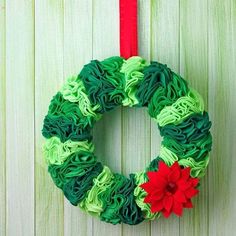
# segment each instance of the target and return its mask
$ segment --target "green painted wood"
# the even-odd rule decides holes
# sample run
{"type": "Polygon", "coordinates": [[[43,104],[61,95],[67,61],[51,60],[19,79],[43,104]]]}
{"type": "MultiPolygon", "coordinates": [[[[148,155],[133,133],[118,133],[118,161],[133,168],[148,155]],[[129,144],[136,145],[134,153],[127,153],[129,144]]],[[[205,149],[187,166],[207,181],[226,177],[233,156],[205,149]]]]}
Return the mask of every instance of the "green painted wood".
{"type": "MultiPolygon", "coordinates": [[[[0,173],[0,235],[23,235],[54,236],[63,235],[96,236],[111,235],[116,236],[148,235],[174,236],[183,235],[193,236],[203,235],[230,236],[235,234],[236,203],[235,172],[236,166],[235,155],[236,128],[234,124],[236,117],[235,100],[236,81],[234,77],[236,73],[236,0],[187,0],[139,0],[139,51],[141,56],[168,64],[174,70],[181,73],[203,96],[212,121],[213,147],[209,171],[202,183],[200,195],[195,199],[195,209],[184,212],[182,219],[172,216],[168,220],[161,218],[152,222],[145,222],[137,226],[118,225],[114,226],[102,222],[84,213],[79,209],[70,205],[63,197],[61,191],[56,188],[47,172],[47,167],[42,158],[41,148],[43,141],[41,134],[42,122],[47,111],[50,100],[60,87],[67,76],[78,73],[83,65],[93,58],[100,59],[119,54],[119,23],[118,0],[80,0],[55,0],[16,1],[0,0],[0,173]]],[[[97,124],[94,131],[96,150],[99,159],[114,171],[126,174],[142,169],[153,158],[159,153],[161,139],[156,126],[148,116],[145,109],[132,108],[122,108],[108,113],[97,124]]]]}
{"type": "MultiPolygon", "coordinates": [[[[188,81],[190,86],[194,88],[202,95],[205,102],[205,108],[207,111],[208,79],[208,53],[207,49],[208,27],[207,23],[208,21],[208,14],[207,1],[203,0],[196,1],[192,0],[187,0],[183,1],[180,1],[180,74],[188,81]]],[[[193,201],[195,206],[193,210],[185,210],[183,216],[180,220],[180,235],[208,235],[208,221],[209,217],[208,210],[209,201],[208,186],[208,177],[207,174],[201,182],[200,193],[193,201]]]]}
{"type": "MultiPolygon", "coordinates": [[[[160,61],[162,63],[166,64],[175,71],[179,73],[179,0],[153,0],[152,3],[151,20],[152,24],[151,31],[151,59],[160,61]]],[[[179,236],[179,220],[176,216],[172,216],[167,220],[162,217],[152,223],[151,230],[151,235],[172,235],[179,236]]],[[[161,139],[156,123],[152,120],[151,147],[151,154],[154,158],[159,155],[161,139]]]]}
{"type": "Polygon", "coordinates": [[[229,1],[209,0],[208,7],[208,48],[209,58],[208,62],[209,70],[209,92],[208,96],[210,113],[213,124],[212,130],[213,138],[213,150],[211,154],[211,161],[209,171],[209,203],[208,207],[209,215],[209,235],[235,235],[236,205],[235,199],[236,197],[236,189],[235,184],[236,174],[235,170],[236,166],[236,161],[235,157],[236,147],[235,143],[236,139],[236,126],[234,125],[236,118],[236,111],[235,107],[236,97],[236,82],[235,78],[236,70],[236,50],[235,46],[236,38],[236,1],[229,1]]]}
{"type": "Polygon", "coordinates": [[[33,1],[14,0],[6,2],[6,88],[6,142],[6,232],[7,235],[17,235],[22,236],[34,234],[34,144],[34,62],[34,5],[33,1]]]}
{"type": "MultiPolygon", "coordinates": [[[[92,56],[92,0],[88,1],[78,0],[80,1],[64,1],[64,79],[72,75],[77,75],[85,64],[91,60],[92,56]],[[87,28],[83,23],[81,22],[86,22],[87,28]]],[[[64,210],[64,235],[67,236],[71,235],[84,236],[92,234],[92,218],[78,208],[71,205],[69,201],[65,197],[64,210]]]]}
{"type": "Polygon", "coordinates": [[[6,174],[5,176],[6,170],[6,141],[5,137],[6,133],[6,121],[5,117],[6,111],[6,93],[5,88],[6,84],[5,77],[6,70],[5,72],[6,56],[5,58],[6,51],[5,46],[6,42],[5,37],[5,32],[6,28],[5,21],[5,0],[1,0],[0,3],[0,63],[0,98],[1,96],[0,103],[0,235],[5,235],[6,233],[6,190],[6,174]]]}
{"type": "Polygon", "coordinates": [[[53,95],[55,95],[61,86],[63,81],[63,73],[64,24],[64,16],[63,1],[36,0],[35,5],[35,142],[36,146],[35,175],[35,209],[36,213],[35,226],[35,234],[39,236],[43,235],[50,236],[57,236],[64,235],[64,208],[63,195],[60,190],[56,188],[50,176],[47,172],[47,166],[42,155],[42,146],[44,139],[41,134],[44,116],[47,114],[48,106],[53,95]]]}

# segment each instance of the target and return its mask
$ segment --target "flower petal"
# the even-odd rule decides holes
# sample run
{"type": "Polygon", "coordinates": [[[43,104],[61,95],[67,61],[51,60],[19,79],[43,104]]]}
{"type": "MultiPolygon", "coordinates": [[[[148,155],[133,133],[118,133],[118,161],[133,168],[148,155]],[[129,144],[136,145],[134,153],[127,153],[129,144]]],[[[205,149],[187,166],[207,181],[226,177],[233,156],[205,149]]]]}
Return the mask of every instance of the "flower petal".
{"type": "Polygon", "coordinates": [[[164,207],[167,211],[170,211],[173,205],[173,196],[169,196],[165,197],[163,201],[164,207]]]}
{"type": "Polygon", "coordinates": [[[171,171],[175,171],[176,170],[181,171],[181,169],[179,164],[176,160],[173,165],[170,167],[171,171]]]}
{"type": "Polygon", "coordinates": [[[177,191],[176,192],[174,195],[175,200],[181,203],[183,203],[187,202],[187,200],[183,192],[179,190],[177,191]]]}
{"type": "Polygon", "coordinates": [[[177,184],[179,189],[183,191],[185,191],[190,188],[192,187],[192,183],[190,181],[186,181],[182,179],[178,180],[177,184]]]}
{"type": "Polygon", "coordinates": [[[188,179],[190,176],[190,167],[188,167],[181,170],[181,179],[185,180],[189,180],[188,179]]]}
{"type": "Polygon", "coordinates": [[[157,180],[157,182],[155,186],[159,189],[163,189],[162,190],[166,187],[167,184],[167,180],[161,177],[160,176],[157,180]]]}
{"type": "Polygon", "coordinates": [[[199,181],[199,179],[197,178],[192,178],[191,180],[193,188],[194,187],[196,187],[198,185],[199,181]]]}
{"type": "Polygon", "coordinates": [[[198,194],[199,190],[192,188],[189,189],[185,191],[185,195],[187,198],[191,198],[198,194]]]}
{"type": "Polygon", "coordinates": [[[150,183],[156,188],[161,188],[161,189],[165,188],[167,180],[159,173],[159,171],[155,172],[147,172],[147,173],[149,179],[149,183],[150,183]]]}
{"type": "Polygon", "coordinates": [[[171,212],[172,211],[168,211],[164,209],[162,211],[164,217],[167,218],[170,216],[171,212]]]}
{"type": "Polygon", "coordinates": [[[181,216],[182,216],[182,212],[183,208],[182,204],[176,201],[175,201],[173,205],[173,211],[176,215],[181,216]]]}
{"type": "Polygon", "coordinates": [[[157,172],[152,171],[148,171],[147,174],[149,181],[153,181],[154,180],[155,181],[157,173],[157,172]]]}
{"type": "Polygon", "coordinates": [[[164,196],[164,192],[162,191],[155,191],[153,194],[152,199],[155,200],[159,200],[157,201],[161,200],[164,196]]]}
{"type": "Polygon", "coordinates": [[[153,202],[153,204],[151,206],[151,212],[153,213],[161,211],[163,208],[163,201],[161,200],[162,201],[157,201],[153,202]]]}
{"type": "Polygon", "coordinates": [[[168,176],[168,181],[173,182],[178,182],[176,181],[180,178],[181,174],[180,170],[176,169],[172,171],[171,171],[168,176]]]}
{"type": "Polygon", "coordinates": [[[152,195],[148,194],[144,199],[144,201],[142,202],[147,203],[152,203],[153,200],[152,195]]]}
{"type": "Polygon", "coordinates": [[[164,161],[160,161],[158,167],[158,172],[162,173],[161,174],[161,175],[165,176],[169,176],[168,175],[170,171],[170,167],[169,169],[168,165],[166,165],[164,161]]]}
{"type": "Polygon", "coordinates": [[[148,182],[144,183],[138,186],[140,187],[145,190],[145,191],[149,193],[155,191],[156,188],[154,187],[152,183],[148,182]]]}
{"type": "Polygon", "coordinates": [[[183,206],[186,208],[193,208],[193,205],[190,199],[185,203],[184,204],[183,206]]]}

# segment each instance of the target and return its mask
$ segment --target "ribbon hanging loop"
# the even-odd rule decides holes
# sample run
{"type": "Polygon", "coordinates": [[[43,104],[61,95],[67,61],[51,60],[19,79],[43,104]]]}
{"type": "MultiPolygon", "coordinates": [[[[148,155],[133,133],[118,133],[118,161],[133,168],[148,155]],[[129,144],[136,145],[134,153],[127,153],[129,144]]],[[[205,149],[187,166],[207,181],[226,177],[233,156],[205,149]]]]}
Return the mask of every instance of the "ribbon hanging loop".
{"type": "Polygon", "coordinates": [[[120,23],[120,56],[125,58],[126,59],[132,56],[137,56],[138,54],[138,42],[137,21],[137,11],[138,7],[137,0],[119,0],[120,23]]]}

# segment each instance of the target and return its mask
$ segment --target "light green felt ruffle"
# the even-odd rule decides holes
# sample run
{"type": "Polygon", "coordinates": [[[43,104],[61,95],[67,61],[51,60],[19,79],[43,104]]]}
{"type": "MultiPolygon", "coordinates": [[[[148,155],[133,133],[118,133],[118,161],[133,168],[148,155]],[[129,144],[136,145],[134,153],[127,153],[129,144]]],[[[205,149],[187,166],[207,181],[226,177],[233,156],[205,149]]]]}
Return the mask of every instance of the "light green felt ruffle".
{"type": "Polygon", "coordinates": [[[60,92],[62,93],[63,97],[65,100],[69,100],[71,102],[78,103],[80,109],[82,114],[85,116],[91,116],[95,118],[95,120],[99,120],[101,117],[102,116],[98,113],[96,113],[96,112],[99,107],[99,105],[92,106],[87,94],[86,95],[86,90],[81,79],[80,78],[75,76],[72,76],[68,78],[65,83],[62,87],[60,92]]]}
{"type": "Polygon", "coordinates": [[[104,166],[103,171],[93,180],[94,184],[92,188],[88,191],[86,196],[84,200],[80,203],[79,202],[79,207],[83,210],[93,215],[100,215],[100,214],[103,210],[103,202],[100,198],[99,200],[99,195],[100,195],[108,189],[111,185],[114,177],[110,169],[106,166],[104,166]]]}
{"type": "Polygon", "coordinates": [[[43,146],[43,154],[47,164],[50,165],[60,165],[64,163],[64,162],[67,158],[69,156],[73,153],[78,152],[84,150],[84,151],[88,151],[92,153],[94,150],[94,146],[91,142],[85,141],[74,141],[68,140],[63,143],[62,143],[58,137],[54,136],[46,140],[43,146]]]}
{"type": "Polygon", "coordinates": [[[121,72],[125,74],[125,89],[126,97],[122,102],[123,106],[129,106],[131,107],[137,104],[138,104],[138,99],[136,98],[137,86],[139,82],[143,79],[144,75],[142,71],[148,65],[146,61],[142,58],[137,56],[133,57],[132,57],[125,61],[124,62],[121,69],[121,72]]]}
{"type": "Polygon", "coordinates": [[[161,146],[159,157],[168,165],[170,166],[176,161],[178,161],[179,164],[185,167],[189,167],[191,168],[191,172],[190,173],[192,177],[197,177],[199,178],[204,176],[205,175],[206,167],[208,166],[209,160],[209,155],[206,156],[204,160],[198,162],[193,159],[194,158],[189,157],[185,159],[179,159],[177,155],[165,147],[163,146],[161,146]]]}
{"type": "Polygon", "coordinates": [[[175,125],[180,123],[187,117],[194,113],[202,113],[204,110],[204,103],[202,98],[198,92],[191,88],[186,96],[181,97],[175,102],[170,106],[167,106],[161,110],[160,114],[157,115],[156,119],[155,119],[160,126],[164,126],[168,124],[175,124],[175,125]]]}

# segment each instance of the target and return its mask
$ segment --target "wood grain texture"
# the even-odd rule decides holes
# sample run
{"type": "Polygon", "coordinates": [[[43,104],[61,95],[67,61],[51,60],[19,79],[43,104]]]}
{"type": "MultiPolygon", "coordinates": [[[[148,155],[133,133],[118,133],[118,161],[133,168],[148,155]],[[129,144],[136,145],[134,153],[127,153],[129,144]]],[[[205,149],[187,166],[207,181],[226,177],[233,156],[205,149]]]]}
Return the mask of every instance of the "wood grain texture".
{"type": "Polygon", "coordinates": [[[13,236],[16,235],[22,236],[34,234],[34,143],[34,13],[34,5],[33,1],[13,0],[6,2],[6,93],[6,181],[6,204],[7,214],[6,221],[7,235],[13,236]]]}
{"type": "MultiPolygon", "coordinates": [[[[137,226],[120,225],[112,226],[84,213],[80,209],[69,204],[60,190],[55,187],[47,171],[47,167],[42,156],[42,144],[44,140],[41,134],[42,125],[52,96],[58,91],[67,76],[78,74],[82,67],[92,59],[100,59],[119,54],[119,0],[0,0],[0,236],[7,236],[61,236],[109,236],[152,236],[156,235],[165,236],[235,236],[236,202],[236,191],[235,178],[236,160],[234,156],[236,152],[236,111],[235,107],[236,95],[236,15],[236,0],[139,0],[139,55],[149,60],[157,60],[166,64],[187,79],[190,85],[202,94],[212,122],[213,148],[209,170],[201,185],[200,194],[195,200],[195,207],[192,211],[185,210],[182,219],[172,216],[168,220],[161,218],[152,222],[145,222],[137,226]]],[[[151,160],[159,154],[161,139],[155,122],[150,119],[145,108],[119,108],[107,114],[96,124],[93,134],[98,159],[108,166],[115,172],[121,172],[125,175],[144,168],[151,160]]]]}
{"type": "MultiPolygon", "coordinates": [[[[203,0],[196,1],[192,0],[180,1],[180,75],[188,81],[190,86],[196,89],[203,97],[205,104],[205,108],[207,111],[208,81],[208,48],[207,50],[208,42],[208,8],[207,1],[203,0]]],[[[206,175],[201,182],[200,193],[193,201],[195,206],[193,210],[185,210],[183,216],[180,220],[180,235],[208,235],[208,221],[209,217],[208,212],[208,204],[209,206],[208,197],[208,176],[206,175]]]]}
{"type": "Polygon", "coordinates": [[[236,147],[235,143],[236,139],[236,126],[234,125],[236,118],[236,108],[235,104],[236,100],[236,82],[235,78],[236,70],[236,49],[235,45],[236,39],[236,2],[228,0],[223,2],[216,0],[209,0],[208,10],[209,18],[209,29],[208,33],[209,39],[209,92],[208,96],[210,113],[213,124],[212,130],[213,138],[213,150],[211,154],[211,159],[209,171],[209,204],[208,208],[209,214],[209,235],[235,235],[236,204],[235,200],[236,196],[236,186],[235,184],[236,174],[235,170],[236,166],[236,161],[235,157],[236,147]]]}
{"type": "MultiPolygon", "coordinates": [[[[86,1],[81,0],[77,1],[70,1],[64,0],[64,78],[67,78],[72,75],[77,75],[80,71],[85,63],[86,64],[91,60],[92,56],[92,0],[86,1]],[[81,23],[86,21],[86,24],[81,23]]],[[[64,210],[64,235],[67,236],[71,235],[84,236],[92,234],[92,218],[78,208],[71,205],[65,197],[64,210]]]]}
{"type": "Polygon", "coordinates": [[[5,117],[6,111],[6,106],[5,101],[6,103],[5,78],[5,72],[6,60],[5,53],[6,55],[5,44],[6,43],[5,36],[5,8],[5,0],[0,0],[0,98],[1,96],[0,103],[0,235],[5,235],[6,233],[6,190],[6,174],[5,176],[6,170],[6,138],[5,140],[6,134],[6,121],[5,117]]]}
{"type": "Polygon", "coordinates": [[[36,211],[35,228],[35,234],[41,236],[41,235],[52,236],[59,236],[64,234],[64,218],[63,195],[59,189],[55,188],[52,180],[50,176],[47,172],[47,167],[42,155],[42,144],[44,141],[41,132],[44,117],[47,113],[49,102],[59,89],[63,81],[63,60],[64,18],[63,1],[36,0],[35,5],[35,140],[36,144],[35,179],[35,207],[36,211]]]}
{"type": "MultiPolygon", "coordinates": [[[[153,0],[152,3],[151,20],[152,24],[151,33],[151,60],[157,60],[162,63],[167,65],[175,71],[179,72],[179,11],[179,0],[153,0]]],[[[172,216],[167,220],[162,217],[156,221],[152,222],[151,235],[172,235],[179,236],[179,220],[176,216],[172,216]]],[[[151,143],[151,156],[155,157],[159,155],[161,139],[156,123],[153,120],[152,124],[151,143]]]]}

